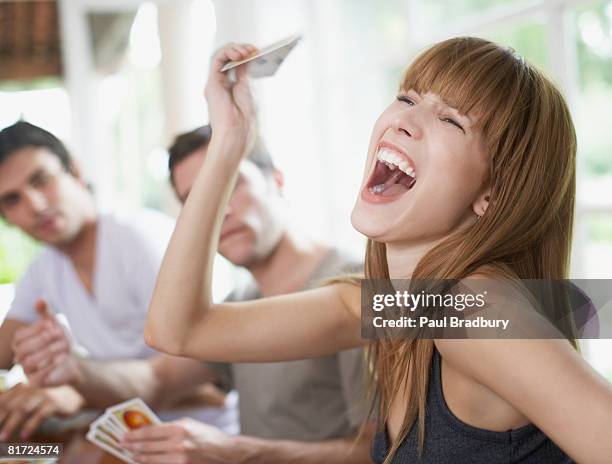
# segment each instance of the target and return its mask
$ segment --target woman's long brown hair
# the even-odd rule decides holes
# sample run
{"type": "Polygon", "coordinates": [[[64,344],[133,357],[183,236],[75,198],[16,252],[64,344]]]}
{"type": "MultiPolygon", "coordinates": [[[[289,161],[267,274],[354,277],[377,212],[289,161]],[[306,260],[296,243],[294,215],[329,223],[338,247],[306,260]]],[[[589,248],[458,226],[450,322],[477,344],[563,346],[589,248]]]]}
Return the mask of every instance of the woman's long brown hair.
{"type": "MultiPolygon", "coordinates": [[[[413,89],[420,93],[433,92],[461,112],[475,115],[490,157],[489,179],[491,192],[487,213],[471,227],[454,233],[429,251],[417,264],[412,279],[463,279],[485,268],[497,268],[502,275],[523,279],[563,279],[568,277],[575,198],[575,168],[576,140],[574,128],[566,102],[556,86],[538,70],[508,49],[482,39],[462,37],[438,43],[421,54],[407,69],[400,87],[402,91],[413,89]]],[[[411,340],[378,340],[371,343],[367,351],[370,380],[380,425],[388,421],[395,398],[404,392],[408,402],[399,435],[393,439],[385,464],[391,463],[394,455],[416,421],[419,443],[422,450],[425,434],[425,407],[434,345],[432,340],[415,339],[411,340]]],[[[385,245],[368,239],[364,277],[370,279],[389,279],[385,245]]]]}

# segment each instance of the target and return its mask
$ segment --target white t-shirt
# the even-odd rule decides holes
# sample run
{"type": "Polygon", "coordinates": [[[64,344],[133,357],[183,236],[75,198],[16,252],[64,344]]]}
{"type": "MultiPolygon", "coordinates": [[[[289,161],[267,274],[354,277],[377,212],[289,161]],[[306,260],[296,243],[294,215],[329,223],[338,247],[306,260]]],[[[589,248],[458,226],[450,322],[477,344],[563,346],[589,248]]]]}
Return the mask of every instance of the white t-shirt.
{"type": "Polygon", "coordinates": [[[18,285],[7,318],[31,323],[38,319],[34,306],[38,298],[45,298],[53,312],[63,314],[69,323],[73,339],[88,352],[89,356],[98,360],[146,358],[155,352],[145,344],[143,333],[147,310],[163,255],[174,227],[174,222],[171,218],[153,210],[139,210],[129,215],[100,214],[98,221],[96,252],[93,276],[93,295],[88,292],[79,278],[71,262],[64,254],[52,247],[47,246],[31,264],[18,285]]]}
{"type": "MultiPolygon", "coordinates": [[[[70,260],[63,254],[52,247],[45,247],[29,267],[18,285],[7,318],[31,323],[38,319],[34,306],[37,299],[42,297],[47,300],[52,311],[63,315],[69,324],[72,340],[85,349],[91,358],[104,361],[115,359],[143,359],[157,353],[144,342],[144,325],[149,304],[163,256],[174,228],[174,222],[171,218],[153,210],[139,210],[129,215],[100,214],[98,221],[96,256],[93,275],[93,296],[88,292],[79,278],[70,260]]],[[[239,431],[236,393],[228,395],[224,408],[203,407],[181,410],[181,416],[190,416],[216,426],[228,433],[236,435],[239,431]]],[[[177,412],[166,411],[170,415],[177,412]]]]}

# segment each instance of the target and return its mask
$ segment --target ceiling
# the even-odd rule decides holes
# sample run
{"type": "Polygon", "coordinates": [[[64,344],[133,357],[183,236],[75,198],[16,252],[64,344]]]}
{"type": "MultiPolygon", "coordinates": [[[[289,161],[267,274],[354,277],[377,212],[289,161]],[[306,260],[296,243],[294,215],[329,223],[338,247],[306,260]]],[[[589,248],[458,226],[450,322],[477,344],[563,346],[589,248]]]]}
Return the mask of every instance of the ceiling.
{"type": "MultiPolygon", "coordinates": [[[[0,80],[23,81],[46,77],[62,77],[62,55],[57,0],[18,0],[14,1],[0,0],[0,80]]],[[[109,13],[91,12],[87,14],[87,26],[89,31],[93,64],[97,71],[103,73],[111,73],[118,67],[125,56],[131,27],[136,13],[122,11],[109,13]]]]}
{"type": "Polygon", "coordinates": [[[58,22],[57,2],[54,0],[0,1],[0,80],[25,80],[48,76],[61,76],[61,53],[58,22]]]}

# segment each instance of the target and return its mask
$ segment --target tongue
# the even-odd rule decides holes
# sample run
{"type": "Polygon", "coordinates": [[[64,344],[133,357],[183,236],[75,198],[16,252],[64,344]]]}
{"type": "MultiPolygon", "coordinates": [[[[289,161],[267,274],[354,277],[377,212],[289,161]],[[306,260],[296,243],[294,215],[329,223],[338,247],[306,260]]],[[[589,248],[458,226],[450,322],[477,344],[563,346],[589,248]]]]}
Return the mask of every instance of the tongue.
{"type": "Polygon", "coordinates": [[[384,184],[385,185],[385,189],[387,189],[394,184],[404,175],[405,175],[402,170],[397,169],[394,174],[391,175],[384,184]]]}
{"type": "Polygon", "coordinates": [[[408,191],[408,187],[402,184],[393,184],[385,189],[381,194],[381,196],[391,196],[398,195],[407,191],[408,191]]]}
{"type": "Polygon", "coordinates": [[[407,177],[401,170],[397,169],[387,180],[384,184],[385,190],[380,194],[383,196],[391,196],[398,195],[407,191],[409,187],[403,183],[401,183],[402,178],[407,177]]]}

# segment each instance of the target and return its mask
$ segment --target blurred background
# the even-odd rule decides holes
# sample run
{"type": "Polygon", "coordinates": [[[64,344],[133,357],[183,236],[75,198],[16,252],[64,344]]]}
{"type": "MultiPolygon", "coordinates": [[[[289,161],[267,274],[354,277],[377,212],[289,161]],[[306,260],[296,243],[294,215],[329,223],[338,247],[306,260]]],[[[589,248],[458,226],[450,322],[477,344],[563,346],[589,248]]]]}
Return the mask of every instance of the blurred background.
{"type": "MultiPolygon", "coordinates": [[[[31,0],[0,1],[0,128],[24,118],[55,133],[67,143],[95,190],[98,204],[104,209],[132,209],[143,205],[175,215],[179,209],[168,184],[166,148],[176,134],[208,122],[202,93],[210,55],[215,48],[228,41],[245,41],[261,46],[299,32],[305,37],[274,77],[255,82],[263,138],[286,179],[285,197],[300,227],[335,244],[362,253],[365,241],[350,226],[349,216],[360,182],[371,128],[379,113],[394,99],[402,70],[414,55],[433,42],[455,35],[477,35],[506,44],[547,72],[558,83],[569,100],[578,130],[579,182],[572,278],[612,278],[612,4],[612,0],[245,0],[31,0]]],[[[37,245],[0,220],[0,314],[11,302],[13,285],[37,251],[37,245]]],[[[583,351],[591,363],[612,380],[612,341],[600,340],[583,342],[583,351]]],[[[216,296],[230,290],[235,274],[226,263],[220,263],[215,283],[216,296]]]]}

